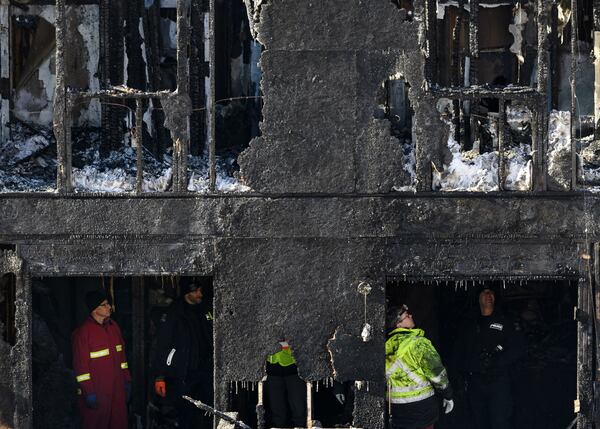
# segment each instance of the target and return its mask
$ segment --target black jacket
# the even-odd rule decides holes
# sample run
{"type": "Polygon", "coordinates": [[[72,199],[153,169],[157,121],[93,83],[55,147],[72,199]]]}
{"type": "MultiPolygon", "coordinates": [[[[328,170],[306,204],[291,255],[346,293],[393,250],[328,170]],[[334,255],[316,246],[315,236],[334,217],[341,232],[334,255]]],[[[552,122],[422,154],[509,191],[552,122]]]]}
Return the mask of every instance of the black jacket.
{"type": "Polygon", "coordinates": [[[181,298],[171,304],[161,317],[158,323],[156,343],[151,358],[151,366],[154,376],[172,377],[189,379],[198,376],[208,376],[212,375],[213,359],[212,316],[209,310],[203,303],[196,305],[188,305],[182,297],[181,298]]]}
{"type": "Polygon", "coordinates": [[[454,360],[460,372],[464,375],[476,376],[480,375],[491,376],[503,376],[508,375],[510,366],[518,360],[525,352],[525,342],[519,327],[514,321],[498,312],[494,312],[491,316],[479,316],[471,320],[462,328],[455,346],[454,360]]]}

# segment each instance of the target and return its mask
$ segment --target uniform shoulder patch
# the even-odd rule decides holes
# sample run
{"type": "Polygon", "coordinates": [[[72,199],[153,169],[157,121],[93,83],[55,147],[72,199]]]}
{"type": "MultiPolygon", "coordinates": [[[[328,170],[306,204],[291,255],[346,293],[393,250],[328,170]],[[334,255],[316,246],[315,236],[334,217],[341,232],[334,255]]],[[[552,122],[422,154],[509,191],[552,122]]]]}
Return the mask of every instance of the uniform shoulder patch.
{"type": "Polygon", "coordinates": [[[492,323],[491,325],[490,323],[490,328],[493,329],[500,331],[504,330],[503,329],[503,324],[499,323],[492,323]]]}

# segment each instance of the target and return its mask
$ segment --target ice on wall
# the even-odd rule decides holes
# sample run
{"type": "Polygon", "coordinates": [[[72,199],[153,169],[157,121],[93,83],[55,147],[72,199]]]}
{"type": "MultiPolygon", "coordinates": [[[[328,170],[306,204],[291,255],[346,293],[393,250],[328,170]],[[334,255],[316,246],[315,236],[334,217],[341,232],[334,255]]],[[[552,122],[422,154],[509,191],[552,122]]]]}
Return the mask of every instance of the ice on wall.
{"type": "Polygon", "coordinates": [[[570,178],[564,175],[563,172],[570,170],[572,161],[571,156],[571,149],[570,126],[571,123],[569,111],[558,111],[554,110],[549,114],[548,123],[548,152],[547,156],[548,164],[548,175],[556,178],[560,185],[566,189],[570,187],[570,178]]]}

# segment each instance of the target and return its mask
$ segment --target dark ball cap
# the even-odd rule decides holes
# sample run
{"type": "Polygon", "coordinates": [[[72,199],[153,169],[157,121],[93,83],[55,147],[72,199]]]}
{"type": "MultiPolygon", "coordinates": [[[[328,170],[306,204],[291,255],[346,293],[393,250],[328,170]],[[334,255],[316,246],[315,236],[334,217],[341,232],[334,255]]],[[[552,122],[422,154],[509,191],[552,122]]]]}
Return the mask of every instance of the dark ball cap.
{"type": "Polygon", "coordinates": [[[109,300],[108,296],[105,291],[99,290],[93,290],[86,293],[85,298],[85,302],[90,313],[94,310],[105,300],[109,300]]]}

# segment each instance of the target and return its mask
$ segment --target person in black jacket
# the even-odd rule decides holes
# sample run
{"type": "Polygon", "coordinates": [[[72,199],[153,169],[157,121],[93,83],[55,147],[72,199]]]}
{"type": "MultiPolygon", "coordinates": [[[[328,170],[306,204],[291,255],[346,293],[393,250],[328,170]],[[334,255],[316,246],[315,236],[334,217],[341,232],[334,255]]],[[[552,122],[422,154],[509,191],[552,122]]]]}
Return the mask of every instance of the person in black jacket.
{"type": "Polygon", "coordinates": [[[523,336],[517,323],[495,310],[496,294],[491,288],[484,287],[479,294],[480,315],[463,328],[456,343],[454,359],[464,381],[476,429],[511,429],[510,419],[512,414],[512,401],[510,383],[510,368],[525,352],[525,345],[523,336]]]}
{"type": "Polygon", "coordinates": [[[212,428],[211,420],[199,409],[181,397],[186,395],[210,405],[213,403],[213,360],[212,315],[209,307],[203,303],[203,288],[199,283],[189,282],[180,285],[182,296],[172,303],[162,316],[158,325],[156,344],[151,359],[151,365],[155,378],[154,383],[156,395],[170,399],[177,409],[178,428],[182,429],[191,428],[212,428]]]}

